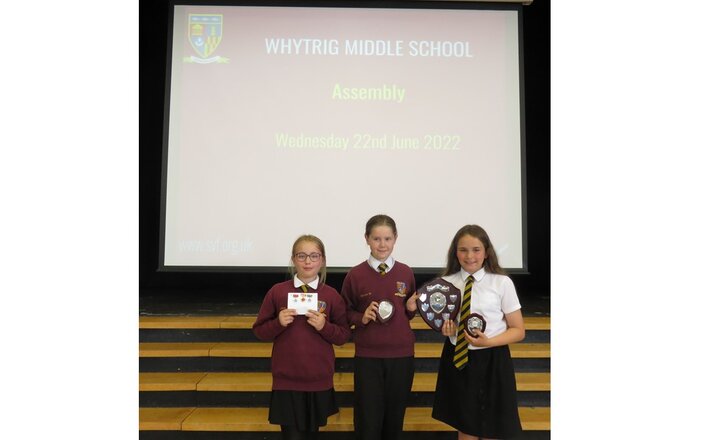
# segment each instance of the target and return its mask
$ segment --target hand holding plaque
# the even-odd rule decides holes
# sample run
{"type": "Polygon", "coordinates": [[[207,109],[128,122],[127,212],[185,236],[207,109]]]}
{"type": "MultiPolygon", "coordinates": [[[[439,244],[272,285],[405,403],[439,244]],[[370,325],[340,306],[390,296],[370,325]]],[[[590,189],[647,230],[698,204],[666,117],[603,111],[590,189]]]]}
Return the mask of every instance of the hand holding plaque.
{"type": "Polygon", "coordinates": [[[418,296],[417,300],[418,310],[423,320],[434,330],[441,333],[443,322],[454,319],[457,315],[459,311],[459,304],[461,300],[460,294],[460,290],[450,283],[441,278],[435,278],[421,287],[417,291],[418,296]]]}
{"type": "Polygon", "coordinates": [[[484,317],[476,313],[472,313],[463,321],[464,327],[468,333],[474,337],[478,337],[478,333],[484,333],[487,323],[484,317]]]}
{"type": "Polygon", "coordinates": [[[378,305],[377,316],[378,321],[383,324],[387,323],[392,317],[394,313],[394,306],[392,302],[386,300],[382,300],[378,305]]]}

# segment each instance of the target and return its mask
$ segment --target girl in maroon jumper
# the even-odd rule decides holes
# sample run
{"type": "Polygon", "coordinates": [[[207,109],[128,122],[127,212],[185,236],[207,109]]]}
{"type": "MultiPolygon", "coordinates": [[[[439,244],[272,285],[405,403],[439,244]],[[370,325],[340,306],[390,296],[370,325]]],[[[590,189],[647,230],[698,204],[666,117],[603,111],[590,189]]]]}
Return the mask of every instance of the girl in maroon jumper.
{"type": "Polygon", "coordinates": [[[342,345],[350,338],[344,302],[336,290],[326,284],[326,257],[324,245],[320,239],[311,235],[303,235],[297,239],[293,246],[291,255],[293,279],[274,285],[266,295],[252,329],[260,340],[273,341],[271,366],[273,381],[268,421],[281,426],[283,440],[316,440],[319,427],[327,425],[327,417],[338,412],[333,385],[335,359],[333,345],[342,345]],[[299,315],[296,309],[288,308],[288,293],[316,292],[318,296],[318,310],[308,310],[307,315],[299,315]]]}
{"type": "Polygon", "coordinates": [[[349,323],[354,326],[355,357],[354,362],[354,425],[357,438],[363,440],[397,440],[402,432],[404,415],[411,389],[414,372],[414,335],[408,323],[417,309],[414,274],[408,266],[393,259],[391,255],[397,238],[397,230],[394,220],[386,215],[375,215],[366,223],[365,238],[370,250],[369,259],[354,267],[347,274],[342,287],[342,295],[347,304],[349,323]],[[379,317],[379,305],[384,301],[391,302],[393,312],[389,319],[382,323],[379,317]]]}

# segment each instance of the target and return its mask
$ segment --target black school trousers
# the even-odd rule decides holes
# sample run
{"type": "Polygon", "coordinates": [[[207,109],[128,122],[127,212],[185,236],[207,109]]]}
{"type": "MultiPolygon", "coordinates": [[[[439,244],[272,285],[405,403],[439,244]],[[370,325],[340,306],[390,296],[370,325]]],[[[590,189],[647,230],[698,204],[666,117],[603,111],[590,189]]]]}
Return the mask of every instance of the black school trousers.
{"type": "Polygon", "coordinates": [[[354,426],[357,440],[399,440],[402,430],[405,411],[410,394],[414,373],[414,356],[401,358],[372,358],[354,357],[354,426]]]}

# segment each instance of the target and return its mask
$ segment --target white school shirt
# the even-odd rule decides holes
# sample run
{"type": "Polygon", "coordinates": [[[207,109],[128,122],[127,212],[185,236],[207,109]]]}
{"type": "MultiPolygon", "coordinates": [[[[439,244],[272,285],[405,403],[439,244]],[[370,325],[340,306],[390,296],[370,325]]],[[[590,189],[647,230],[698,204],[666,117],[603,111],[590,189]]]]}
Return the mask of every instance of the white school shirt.
{"type": "Polygon", "coordinates": [[[294,287],[299,289],[302,285],[306,284],[312,288],[316,290],[318,286],[319,282],[319,277],[316,277],[313,281],[309,283],[305,283],[301,280],[299,278],[296,273],[294,277],[294,287]]]}
{"type": "MultiPolygon", "coordinates": [[[[380,272],[379,267],[378,269],[379,265],[383,262],[370,255],[369,260],[368,258],[368,263],[376,272],[380,272]]],[[[385,260],[385,264],[389,267],[387,267],[386,272],[387,273],[391,270],[395,262],[392,256],[390,256],[385,260]]]]}
{"type": "MultiPolygon", "coordinates": [[[[472,287],[470,313],[477,313],[483,316],[487,322],[484,334],[489,338],[493,337],[506,331],[507,325],[504,315],[519,310],[521,306],[512,280],[506,275],[487,273],[483,268],[473,274],[475,280],[472,287]]],[[[465,287],[466,279],[471,275],[462,269],[458,272],[441,278],[451,283],[460,290],[461,299],[465,287]]],[[[486,347],[477,347],[469,344],[469,350],[488,348],[486,347]]],[[[451,344],[456,344],[457,336],[450,336],[451,344]]],[[[459,321],[459,313],[455,321],[459,321]]]]}

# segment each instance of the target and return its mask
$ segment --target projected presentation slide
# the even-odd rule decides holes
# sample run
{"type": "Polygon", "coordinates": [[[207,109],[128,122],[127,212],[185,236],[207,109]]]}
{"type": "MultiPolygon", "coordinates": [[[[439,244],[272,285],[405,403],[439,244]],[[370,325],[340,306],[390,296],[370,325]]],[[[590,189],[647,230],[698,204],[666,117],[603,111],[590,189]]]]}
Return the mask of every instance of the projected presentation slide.
{"type": "Polygon", "coordinates": [[[172,26],[167,127],[163,266],[168,267],[287,267],[292,243],[300,234],[315,234],[325,242],[329,267],[352,267],[370,255],[363,236],[365,221],[381,212],[395,218],[400,232],[393,256],[415,268],[443,268],[453,234],[464,224],[479,224],[488,231],[504,268],[523,268],[522,116],[518,9],[493,10],[273,7],[241,6],[175,6],[172,26]]]}

